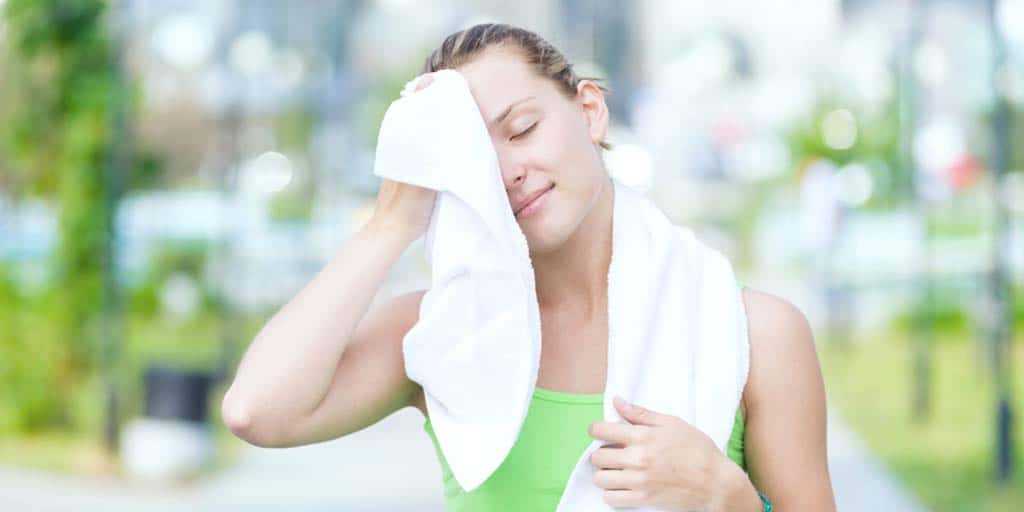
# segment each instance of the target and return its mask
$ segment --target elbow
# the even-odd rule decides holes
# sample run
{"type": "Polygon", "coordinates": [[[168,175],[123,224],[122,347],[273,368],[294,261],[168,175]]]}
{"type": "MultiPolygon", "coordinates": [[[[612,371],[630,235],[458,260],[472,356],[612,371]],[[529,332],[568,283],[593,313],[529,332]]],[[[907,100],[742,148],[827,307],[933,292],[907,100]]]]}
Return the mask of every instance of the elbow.
{"type": "Polygon", "coordinates": [[[222,421],[229,430],[237,436],[244,439],[251,426],[251,415],[247,409],[241,404],[231,398],[229,391],[225,396],[221,404],[221,411],[222,421]]]}
{"type": "Polygon", "coordinates": [[[221,403],[221,414],[223,423],[235,436],[255,446],[265,448],[275,448],[287,446],[282,440],[265,421],[259,421],[251,408],[241,401],[230,397],[230,389],[221,403]]]}

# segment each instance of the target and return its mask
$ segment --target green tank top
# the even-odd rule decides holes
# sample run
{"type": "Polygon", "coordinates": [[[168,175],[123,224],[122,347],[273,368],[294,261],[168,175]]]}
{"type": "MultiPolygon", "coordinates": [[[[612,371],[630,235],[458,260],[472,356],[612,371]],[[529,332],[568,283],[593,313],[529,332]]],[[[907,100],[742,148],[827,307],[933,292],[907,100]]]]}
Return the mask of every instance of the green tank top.
{"type": "MultiPolygon", "coordinates": [[[[424,421],[424,428],[431,439],[441,465],[447,512],[513,510],[554,511],[580,455],[592,441],[587,430],[590,424],[603,418],[603,394],[578,394],[561,392],[536,387],[518,438],[504,461],[486,481],[471,492],[465,492],[455,479],[442,453],[429,419],[424,421]]],[[[727,456],[746,471],[744,453],[744,423],[741,410],[737,409],[733,429],[727,447],[727,456]]]]}

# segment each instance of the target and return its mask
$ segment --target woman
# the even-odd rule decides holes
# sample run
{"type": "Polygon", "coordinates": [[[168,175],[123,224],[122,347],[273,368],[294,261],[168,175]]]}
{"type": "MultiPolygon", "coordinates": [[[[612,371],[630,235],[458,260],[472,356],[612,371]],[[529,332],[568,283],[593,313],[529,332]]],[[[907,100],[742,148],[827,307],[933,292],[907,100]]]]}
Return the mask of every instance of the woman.
{"type": "MultiPolygon", "coordinates": [[[[612,184],[601,158],[609,118],[602,88],[593,80],[578,78],[560,52],[532,32],[505,25],[483,24],[450,35],[428,60],[424,72],[455,68],[465,76],[492,138],[514,214],[527,239],[535,273],[542,323],[542,353],[536,391],[519,438],[503,464],[485,483],[469,494],[457,487],[440,452],[449,510],[553,510],[579,454],[594,438],[609,442],[592,455],[596,484],[605,489],[605,501],[614,506],[650,506],[673,510],[752,511],[767,508],[761,492],[780,510],[835,510],[826,460],[826,424],[824,390],[812,335],[803,313],[782,298],[746,288],[742,292],[749,324],[750,370],[727,455],[720,452],[706,435],[678,418],[615,401],[626,423],[604,423],[600,406],[607,367],[607,276],[611,250],[612,184]]],[[[364,429],[406,405],[428,415],[422,389],[404,372],[402,339],[416,322],[423,291],[402,295],[371,309],[371,301],[398,256],[428,229],[435,192],[385,179],[378,195],[374,215],[325,268],[267,323],[252,342],[222,403],[223,419],[236,435],[258,446],[288,447],[328,440],[364,429]]],[[[429,87],[429,74],[417,87],[429,87]]],[[[435,443],[428,418],[425,427],[435,443]]]]}

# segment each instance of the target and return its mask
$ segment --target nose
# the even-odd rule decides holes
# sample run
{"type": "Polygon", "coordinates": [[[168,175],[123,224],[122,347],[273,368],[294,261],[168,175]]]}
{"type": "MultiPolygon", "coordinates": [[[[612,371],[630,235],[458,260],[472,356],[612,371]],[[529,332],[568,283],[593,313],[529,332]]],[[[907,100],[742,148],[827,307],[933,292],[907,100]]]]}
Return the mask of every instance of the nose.
{"type": "Polygon", "coordinates": [[[521,185],[525,178],[525,169],[521,166],[514,166],[511,172],[504,173],[504,184],[507,191],[509,191],[521,185]]]}

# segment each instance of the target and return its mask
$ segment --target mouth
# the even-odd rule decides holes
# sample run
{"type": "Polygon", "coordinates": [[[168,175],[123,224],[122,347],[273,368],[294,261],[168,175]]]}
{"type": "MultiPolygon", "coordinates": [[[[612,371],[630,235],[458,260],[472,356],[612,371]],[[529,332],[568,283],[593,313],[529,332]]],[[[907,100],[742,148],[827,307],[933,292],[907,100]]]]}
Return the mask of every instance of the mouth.
{"type": "Polygon", "coordinates": [[[534,197],[519,207],[519,209],[514,212],[514,216],[518,219],[523,218],[531,214],[538,209],[542,204],[542,200],[550,190],[551,190],[556,186],[552,184],[534,197]]]}

